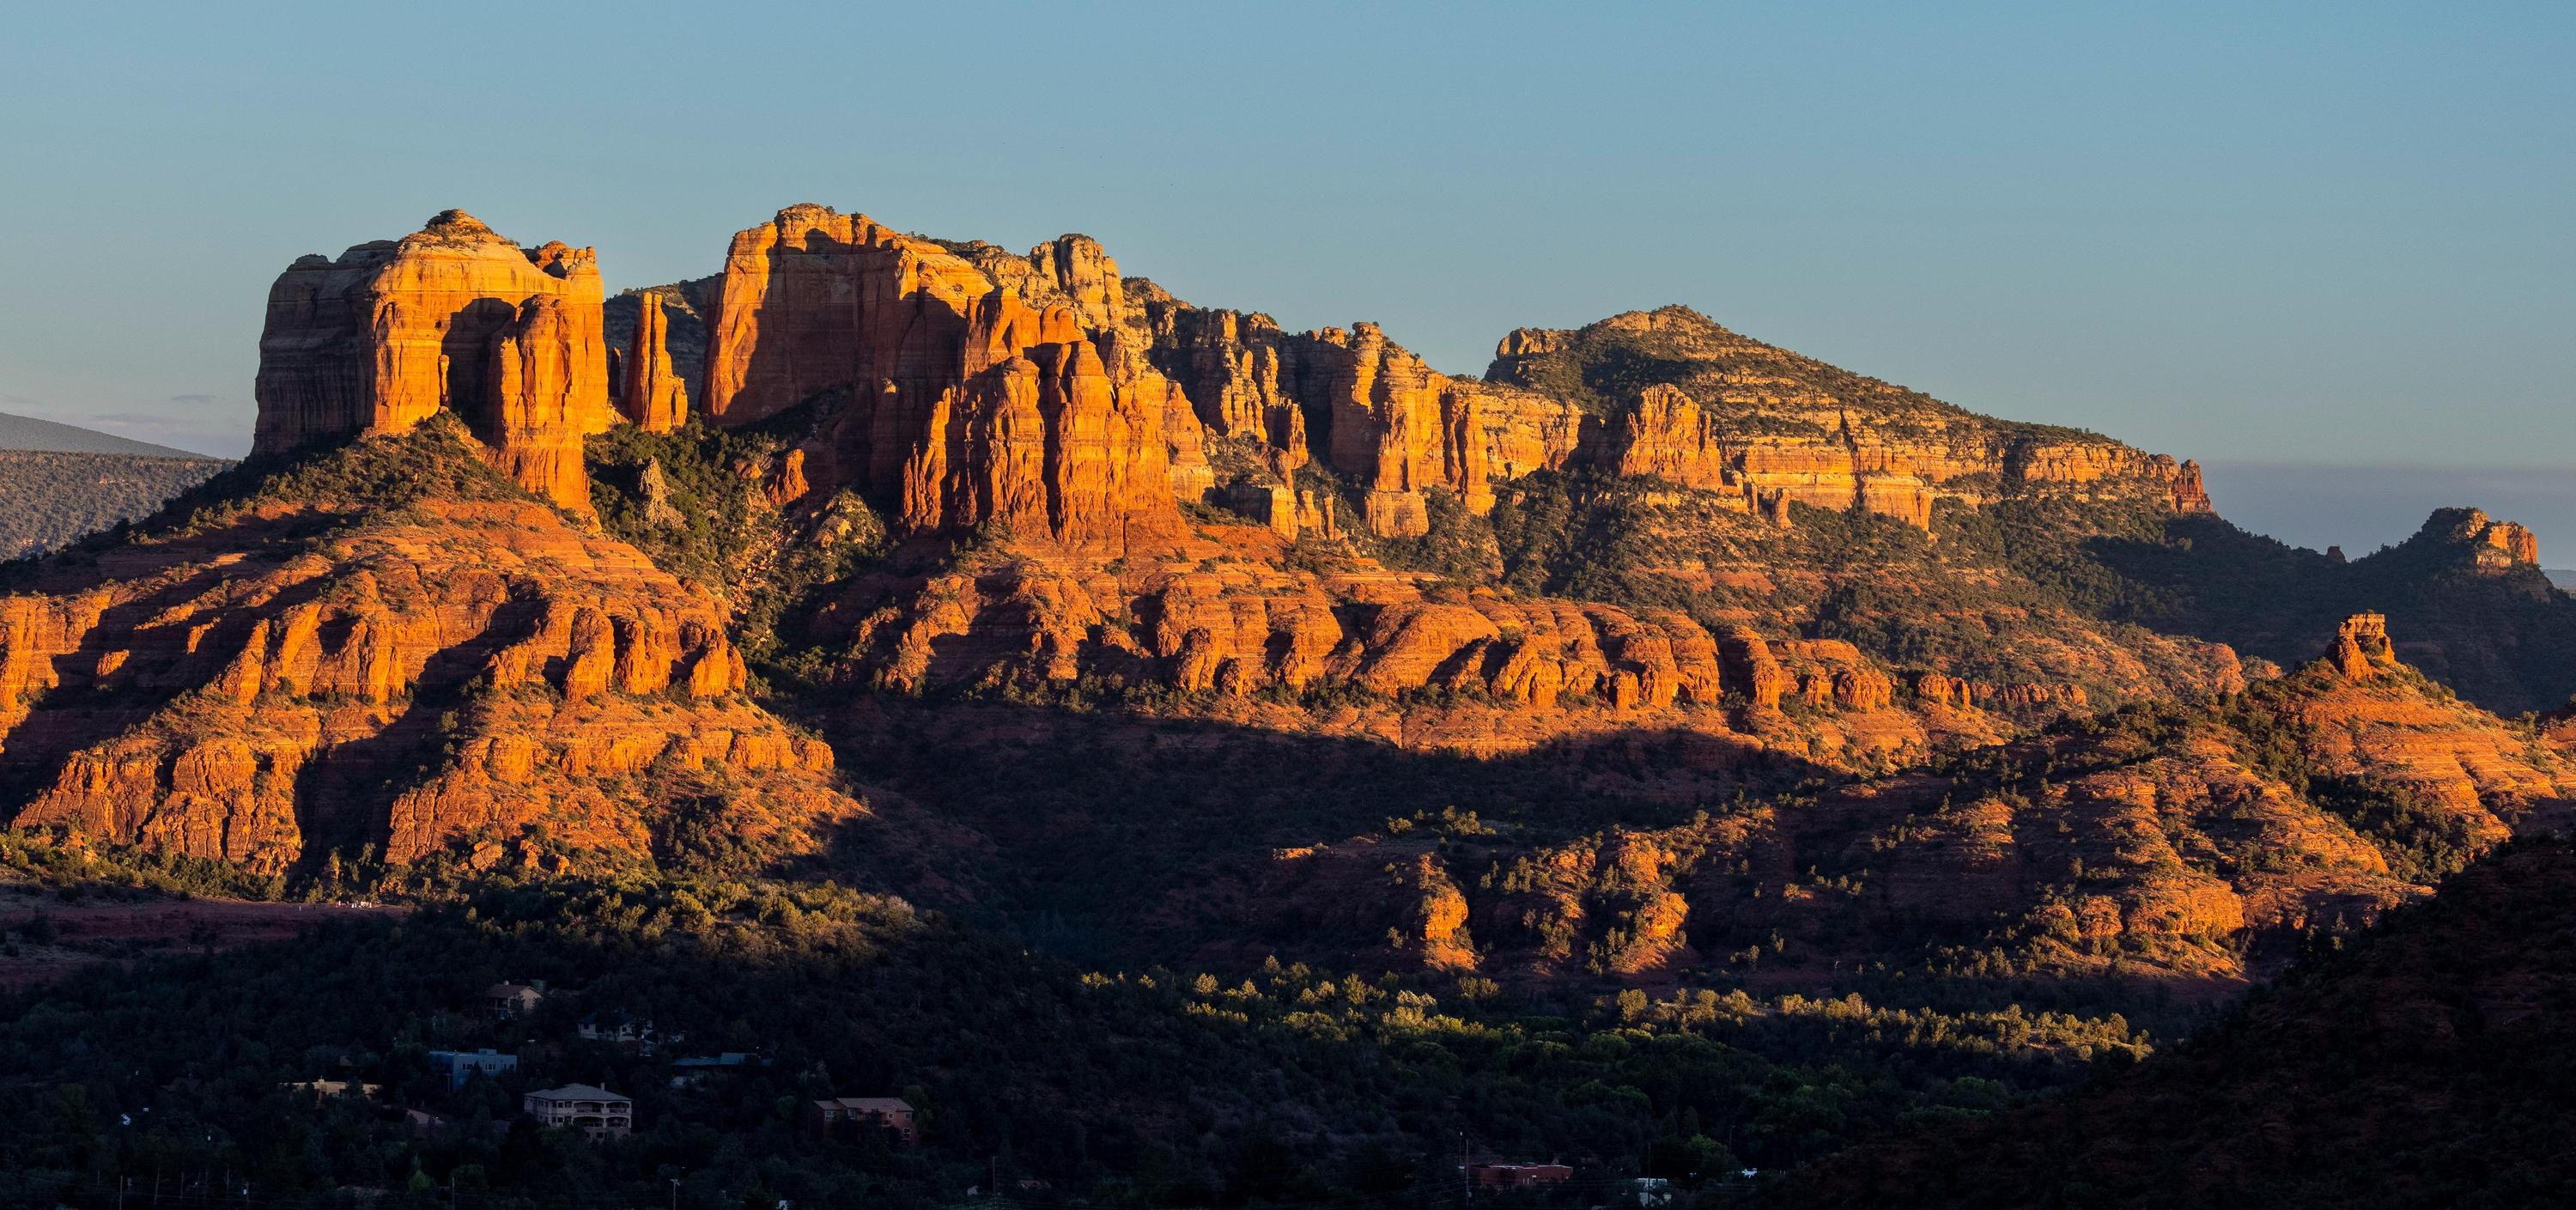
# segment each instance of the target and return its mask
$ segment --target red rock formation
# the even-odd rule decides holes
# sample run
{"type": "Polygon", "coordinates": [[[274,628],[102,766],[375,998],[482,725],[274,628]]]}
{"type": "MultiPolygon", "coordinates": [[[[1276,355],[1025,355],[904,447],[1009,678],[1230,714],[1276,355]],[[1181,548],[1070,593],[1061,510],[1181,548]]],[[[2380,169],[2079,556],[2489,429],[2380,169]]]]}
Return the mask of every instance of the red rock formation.
{"type": "Polygon", "coordinates": [[[2441,541],[2470,549],[2474,566],[2484,571],[2499,571],[2538,564],[2537,535],[2518,523],[2493,521],[2482,509],[2439,509],[2429,517],[2423,528],[2423,533],[2441,541]]]}
{"type": "MultiPolygon", "coordinates": [[[[40,787],[9,822],[276,871],[366,842],[397,863],[448,850],[486,861],[536,853],[539,831],[563,846],[645,859],[663,807],[703,793],[727,805],[730,825],[789,849],[813,842],[807,832],[858,809],[831,786],[829,749],[793,733],[739,695],[747,677],[712,598],[657,571],[632,547],[576,533],[552,511],[521,501],[427,499],[388,515],[359,500],[264,501],[207,526],[102,551],[94,566],[57,567],[0,610],[0,767],[40,787]],[[28,694],[48,680],[79,693],[28,694]]],[[[421,435],[368,438],[340,457],[370,457],[374,441],[433,442],[421,435]]]]}
{"type": "Polygon", "coordinates": [[[1219,435],[1251,434],[1286,449],[1292,448],[1291,425],[1295,428],[1293,469],[1304,462],[1302,414],[1281,389],[1281,332],[1268,315],[1187,307],[1157,291],[1147,309],[1159,360],[1187,395],[1209,433],[1219,435]]]}
{"type": "Polygon", "coordinates": [[[648,432],[672,432],[686,425],[688,409],[687,387],[676,370],[668,344],[668,321],[660,296],[648,293],[641,299],[630,343],[619,361],[618,406],[627,420],[648,432]]]}
{"type": "Polygon", "coordinates": [[[1716,637],[1716,644],[1724,659],[1724,669],[1728,683],[1742,687],[1756,710],[1775,710],[1783,695],[1795,686],[1795,679],[1782,668],[1761,636],[1747,627],[1737,626],[1722,632],[1716,637]]]}
{"type": "Polygon", "coordinates": [[[576,511],[589,511],[588,482],[583,462],[583,437],[607,428],[604,348],[598,309],[539,294],[523,302],[514,320],[495,332],[488,362],[486,425],[481,432],[495,465],[514,481],[576,511]]]}
{"type": "Polygon", "coordinates": [[[2539,561],[2536,534],[2517,523],[2500,523],[2487,536],[2488,544],[2504,552],[2509,562],[2514,565],[2537,566],[2539,561]]]}
{"type": "Polygon", "coordinates": [[[1437,373],[1369,322],[1348,329],[1326,328],[1302,338],[1292,349],[1299,397],[1328,420],[1327,459],[1334,468],[1366,485],[1363,522],[1380,536],[1416,536],[1428,530],[1423,490],[1435,488],[1453,492],[1471,513],[1482,514],[1493,506],[1492,482],[1563,464],[1572,456],[1580,430],[1579,413],[1570,405],[1529,392],[1494,387],[1437,373]]]}
{"type": "MultiPolygon", "coordinates": [[[[1699,405],[1677,387],[1657,383],[1641,391],[1637,408],[1622,415],[1613,430],[1611,467],[1617,474],[1649,476],[1703,490],[1724,490],[1738,485],[1699,405]]],[[[1514,347],[1514,341],[1506,339],[1503,348],[1514,347]]]]}
{"type": "Polygon", "coordinates": [[[2365,679],[2380,669],[2397,667],[2398,663],[2387,634],[2384,616],[2376,613],[2354,615],[2342,622],[2328,658],[2329,663],[2347,679],[2365,679]]]}
{"type": "Polygon", "coordinates": [[[1937,498],[1981,504],[1997,483],[2160,491],[2179,512],[2207,509],[2198,468],[2101,440],[2032,438],[1920,394],[1864,378],[1730,332],[1685,307],[1614,316],[1577,331],[1517,330],[1502,340],[1486,379],[1563,394],[1587,394],[1609,418],[1603,447],[1584,456],[1609,467],[1722,493],[1747,512],[1785,519],[1788,503],[1871,512],[1927,527],[1937,498]],[[1619,378],[1640,362],[1656,363],[1660,379],[1635,395],[1602,397],[1595,369],[1619,378]]]}
{"type": "Polygon", "coordinates": [[[2176,469],[2171,482],[2170,494],[2174,510],[2178,513],[2208,513],[2213,511],[2212,503],[2204,487],[2201,469],[2195,460],[2184,460],[2176,469]]]}
{"type": "Polygon", "coordinates": [[[570,509],[588,509],[587,483],[579,464],[579,440],[614,423],[607,396],[607,353],[601,327],[602,293],[593,252],[556,243],[524,250],[460,211],[450,210],[403,240],[357,245],[336,261],[307,255],[282,274],[272,289],[261,345],[255,451],[271,452],[368,433],[402,431],[442,408],[459,414],[490,454],[516,481],[570,509]]]}
{"type": "Polygon", "coordinates": [[[1042,246],[1025,259],[968,250],[1010,280],[998,282],[979,263],[935,243],[896,234],[863,216],[799,205],[734,238],[708,358],[707,411],[719,424],[745,424],[834,391],[847,401],[826,416],[817,464],[806,470],[819,486],[853,485],[886,507],[900,530],[961,532],[990,526],[1093,547],[1168,540],[1181,528],[1175,496],[1193,497],[1207,486],[1195,419],[1176,390],[1142,356],[1142,340],[1125,328],[1114,264],[1081,236],[1042,246]]]}

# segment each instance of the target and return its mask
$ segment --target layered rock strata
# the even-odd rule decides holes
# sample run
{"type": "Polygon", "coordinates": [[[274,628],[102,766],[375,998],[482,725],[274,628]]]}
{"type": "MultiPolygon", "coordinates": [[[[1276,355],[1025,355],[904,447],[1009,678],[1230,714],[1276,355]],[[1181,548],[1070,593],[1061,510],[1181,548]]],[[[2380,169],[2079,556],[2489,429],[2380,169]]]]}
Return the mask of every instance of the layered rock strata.
{"type": "Polygon", "coordinates": [[[209,530],[109,549],[90,567],[57,569],[28,592],[0,599],[0,782],[16,788],[10,825],[63,828],[97,840],[280,872],[338,853],[404,863],[446,853],[471,863],[650,859],[677,816],[711,803],[748,843],[796,851],[860,808],[834,786],[830,749],[785,727],[743,696],[746,673],[710,597],[661,573],[629,546],[576,533],[551,509],[498,497],[424,500],[390,517],[370,517],[365,503],[265,503],[209,530]]]}
{"type": "Polygon", "coordinates": [[[1786,503],[1876,513],[1928,528],[1935,500],[1949,498],[1975,507],[2003,490],[2058,489],[2097,494],[2143,494],[2183,513],[2210,509],[2198,466],[2088,435],[1995,422],[1930,398],[1738,335],[1683,307],[1618,315],[1578,330],[1519,329],[1502,340],[1486,378],[1581,400],[1607,418],[1604,446],[1592,460],[1621,474],[1648,475],[1730,497],[1745,512],[1781,517],[1786,503]]]}
{"type": "Polygon", "coordinates": [[[1068,237],[1015,259],[898,234],[866,217],[800,205],[737,235],[729,253],[709,348],[703,410],[719,425],[754,423],[811,400],[833,399],[808,450],[808,474],[818,487],[851,486],[880,504],[902,532],[956,532],[993,528],[1102,549],[1168,541],[1180,528],[1178,498],[1208,486],[1190,463],[1202,435],[1185,396],[1144,359],[1141,340],[1115,321],[1123,306],[1113,263],[1082,237],[1068,237]]]}
{"type": "Polygon", "coordinates": [[[525,250],[461,211],[450,210],[404,239],[356,245],[335,261],[316,255],[298,259],[272,286],[261,344],[254,452],[269,453],[370,433],[403,431],[441,409],[458,414],[489,454],[515,481],[569,509],[588,510],[588,484],[581,465],[582,438],[612,426],[601,287],[593,250],[553,243],[525,250]]]}

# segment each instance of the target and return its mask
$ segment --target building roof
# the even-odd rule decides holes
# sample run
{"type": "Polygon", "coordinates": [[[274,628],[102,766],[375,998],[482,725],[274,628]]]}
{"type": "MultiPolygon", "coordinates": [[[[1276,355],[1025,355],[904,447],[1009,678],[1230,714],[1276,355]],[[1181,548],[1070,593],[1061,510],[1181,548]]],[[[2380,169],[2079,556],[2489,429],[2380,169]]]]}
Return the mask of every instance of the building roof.
{"type": "Polygon", "coordinates": [[[528,1096],[560,1101],[599,1100],[612,1100],[627,1101],[631,1098],[594,1086],[575,1084],[552,1089],[529,1092],[528,1096]]]}
{"type": "Polygon", "coordinates": [[[542,995],[542,991],[530,985],[504,982],[494,984],[487,988],[483,994],[488,998],[516,998],[526,995],[542,995]]]}
{"type": "Polygon", "coordinates": [[[874,1112],[897,1112],[910,1113],[915,1110],[907,1101],[897,1098],[873,1097],[843,1097],[817,1102],[826,1105],[835,1105],[849,1109],[874,1112]]]}

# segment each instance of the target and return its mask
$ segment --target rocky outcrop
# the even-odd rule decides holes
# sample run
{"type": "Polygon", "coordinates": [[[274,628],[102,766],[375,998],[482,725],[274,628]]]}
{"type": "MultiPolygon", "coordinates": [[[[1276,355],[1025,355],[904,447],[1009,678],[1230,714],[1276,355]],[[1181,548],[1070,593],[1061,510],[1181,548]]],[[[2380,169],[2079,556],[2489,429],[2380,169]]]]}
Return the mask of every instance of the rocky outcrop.
{"type": "Polygon", "coordinates": [[[2539,559],[2536,534],[2519,523],[2496,521],[2482,510],[2471,508],[2446,508],[2433,511],[2412,543],[2425,543],[2467,552],[2466,563],[2480,571],[2495,572],[2537,566],[2539,559]]]}
{"type": "Polygon", "coordinates": [[[441,409],[457,414],[513,480],[569,509],[588,510],[588,492],[580,461],[580,438],[611,426],[600,282],[593,252],[556,243],[524,250],[461,211],[450,210],[403,240],[357,245],[335,261],[316,255],[297,260],[272,287],[261,343],[255,451],[267,453],[370,433],[402,431],[441,409]]]}
{"type": "Polygon", "coordinates": [[[2398,667],[2398,662],[2388,636],[2384,616],[2374,613],[2353,615],[2342,623],[2327,659],[2329,664],[2343,677],[2354,680],[2364,679],[2381,670],[2398,667]]]}
{"type": "Polygon", "coordinates": [[[1472,515],[1491,509],[1496,483],[1581,462],[1713,492],[1743,513],[1784,521],[1792,504],[1876,513],[1927,528],[1939,498],[1976,505],[2002,490],[2152,496],[2177,512],[2207,510],[2198,467],[2102,440],[2009,426],[1740,337],[1680,307],[1618,316],[1575,332],[1518,331],[1505,338],[1485,381],[1441,375],[1369,322],[1293,335],[1262,314],[1191,306],[1142,278],[1124,278],[1095,240],[1071,235],[1016,255],[992,245],[903,237],[863,217],[803,205],[735,238],[716,309],[702,405],[720,424],[752,423],[811,400],[844,401],[815,453],[824,484],[855,486],[914,532],[1032,523],[1043,510],[1051,537],[1095,546],[1169,537],[1171,516],[1139,486],[1159,475],[1182,502],[1277,484],[1314,459],[1349,484],[1355,524],[1381,537],[1419,537],[1430,525],[1429,491],[1448,492],[1472,515]],[[985,461],[984,431],[1044,448],[1087,442],[1085,411],[1107,405],[1120,445],[1161,467],[1095,461],[1013,466],[1016,453],[985,461]],[[1211,439],[1244,439],[1264,449],[1262,474],[1196,464],[1211,439]],[[1075,495],[1138,512],[1137,524],[1115,525],[1076,502],[1035,510],[1014,501],[1075,495]],[[1107,385],[1076,400],[1010,364],[1049,365],[1052,380],[1096,377],[1107,385]],[[1035,321],[991,327],[989,298],[1010,298],[1035,321]],[[1102,470],[1133,483],[1078,487],[1056,476],[1102,470]],[[1101,370],[1065,369],[1077,355],[1038,348],[1089,344],[1101,370]]]}
{"type": "MultiPolygon", "coordinates": [[[[362,500],[262,500],[215,524],[105,550],[92,566],[55,568],[29,591],[0,602],[0,777],[34,788],[8,821],[276,873],[365,848],[397,864],[448,853],[467,861],[650,861],[678,815],[712,805],[755,846],[794,852],[858,808],[833,786],[829,748],[791,731],[742,696],[747,674],[712,598],[661,573],[629,546],[577,533],[549,509],[498,494],[486,500],[430,498],[382,515],[362,500]]],[[[418,468],[429,436],[367,438],[337,456],[418,468]]]]}
{"type": "Polygon", "coordinates": [[[656,433],[676,431],[686,423],[690,408],[688,388],[671,351],[670,307],[660,293],[648,293],[634,299],[634,315],[627,341],[615,363],[618,406],[625,419],[643,430],[656,433]]]}
{"type": "Polygon", "coordinates": [[[1606,419],[1601,446],[1582,457],[1623,474],[1647,475],[1719,494],[1741,512],[1779,518],[1790,504],[1874,513],[1928,528],[1936,499],[1950,498],[1975,507],[2000,490],[2072,490],[2100,494],[2149,494],[2179,513],[2208,510],[2198,467],[2101,439],[2024,432],[1912,392],[1742,337],[1683,307],[1619,315],[1578,330],[1519,329],[1502,340],[1486,378],[1577,401],[1606,419]]]}
{"type": "Polygon", "coordinates": [[[1143,357],[1142,342],[1119,318],[1125,310],[1114,265],[1083,237],[1067,237],[1019,259],[900,235],[860,215],[801,205],[737,236],[729,255],[708,357],[705,409],[717,424],[742,425],[821,399],[807,470],[817,488],[853,487],[882,507],[904,533],[963,532],[994,528],[1081,546],[1115,548],[1166,541],[1180,530],[1176,496],[1206,489],[1190,462],[1201,438],[1186,398],[1143,357]]]}
{"type": "Polygon", "coordinates": [[[485,426],[479,431],[494,465],[515,482],[577,512],[590,510],[589,487],[583,460],[583,438],[610,427],[602,403],[606,396],[604,351],[597,308],[539,295],[522,303],[516,316],[494,333],[488,364],[485,426]]]}
{"type": "Polygon", "coordinates": [[[1308,457],[1303,412],[1282,390],[1282,332],[1267,314],[1188,307],[1146,282],[1144,309],[1155,361],[1183,389],[1208,432],[1217,436],[1253,435],[1282,450],[1288,471],[1304,464],[1308,457]]]}
{"type": "Polygon", "coordinates": [[[2567,826],[2576,810],[2576,772],[2558,746],[2573,736],[2520,734],[2489,714],[2440,691],[2398,659],[2381,614],[2359,614],[2342,623],[2327,656],[2311,665],[2286,700],[2311,762],[2320,774],[2406,788],[2424,804],[2451,817],[2458,832],[2481,849],[2517,832],[2567,826]]]}
{"type": "Polygon", "coordinates": [[[1087,331],[1106,332],[1126,327],[1138,317],[1125,295],[1125,287],[1117,265],[1098,241],[1081,234],[1068,234],[1036,246],[1023,256],[1014,256],[986,243],[955,245],[951,247],[996,283],[1040,307],[1064,304],[1087,331]]]}
{"type": "Polygon", "coordinates": [[[1125,582],[1113,574],[1014,561],[984,572],[947,574],[924,583],[889,578],[863,582],[819,616],[815,632],[855,653],[843,674],[873,684],[914,691],[961,684],[1072,683],[1091,678],[1239,695],[1334,682],[1389,696],[1424,690],[1464,692],[1542,709],[1589,703],[1615,711],[1718,704],[1725,684],[1716,644],[1704,629],[1680,614],[1474,592],[1457,601],[1432,601],[1399,582],[1343,583],[1245,565],[1228,571],[1157,572],[1125,582]]]}

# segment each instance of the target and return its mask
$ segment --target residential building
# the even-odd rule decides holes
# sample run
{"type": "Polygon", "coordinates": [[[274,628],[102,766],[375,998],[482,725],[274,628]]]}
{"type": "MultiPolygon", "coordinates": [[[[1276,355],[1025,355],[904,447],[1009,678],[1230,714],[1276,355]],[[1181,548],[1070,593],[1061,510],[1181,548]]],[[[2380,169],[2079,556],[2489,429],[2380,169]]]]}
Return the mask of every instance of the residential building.
{"type": "Polygon", "coordinates": [[[488,1048],[470,1052],[439,1050],[427,1053],[431,1062],[445,1071],[451,1088],[461,1088],[476,1074],[493,1077],[516,1068],[519,1061],[517,1055],[500,1053],[488,1048]]]}
{"type": "Polygon", "coordinates": [[[651,1022],[637,1019],[622,1011],[602,1010],[585,1015],[576,1025],[577,1036],[586,1041],[601,1042],[633,1048],[640,1053],[651,1054],[654,1048],[655,1032],[651,1022]]]}
{"type": "Polygon", "coordinates": [[[523,984],[504,982],[489,986],[482,996],[490,1014],[495,1020],[505,1020],[530,1014],[546,996],[542,984],[523,984]]]}
{"type": "Polygon", "coordinates": [[[326,1098],[355,1095],[365,1099],[375,1099],[381,1092],[381,1086],[373,1083],[327,1080],[315,1080],[289,1083],[282,1086],[288,1090],[309,1092],[317,1102],[326,1098]]]}
{"type": "Polygon", "coordinates": [[[1479,1163],[1467,1165],[1467,1173],[1471,1184],[1480,1188],[1523,1188],[1553,1184],[1570,1179],[1574,1171],[1569,1166],[1550,1163],[1479,1163]]]}
{"type": "Polygon", "coordinates": [[[527,1093],[523,1099],[523,1112],[547,1127],[579,1129],[592,1139],[627,1136],[632,1132],[634,1115],[631,1099],[597,1087],[577,1084],[527,1093]]]}
{"type": "Polygon", "coordinates": [[[813,1102],[810,1121],[818,1135],[828,1138],[856,1138],[869,1129],[887,1129],[906,1147],[919,1143],[915,1108],[900,1098],[876,1098],[844,1097],[813,1102]]]}

